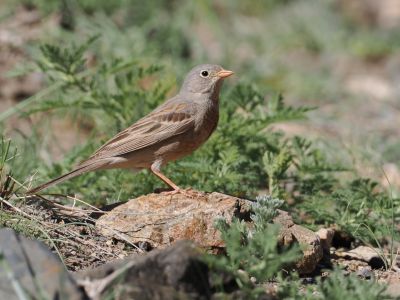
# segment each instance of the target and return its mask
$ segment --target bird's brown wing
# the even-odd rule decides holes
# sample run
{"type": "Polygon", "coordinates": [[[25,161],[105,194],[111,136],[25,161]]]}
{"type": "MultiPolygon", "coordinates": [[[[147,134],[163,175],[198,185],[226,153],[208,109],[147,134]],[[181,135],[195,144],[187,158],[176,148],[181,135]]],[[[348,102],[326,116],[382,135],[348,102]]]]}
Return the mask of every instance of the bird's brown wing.
{"type": "Polygon", "coordinates": [[[167,103],[158,109],[149,114],[115,136],[98,149],[89,159],[79,164],[82,166],[102,158],[120,156],[150,146],[167,139],[186,132],[194,127],[194,106],[190,106],[186,103],[175,103],[167,103]]]}

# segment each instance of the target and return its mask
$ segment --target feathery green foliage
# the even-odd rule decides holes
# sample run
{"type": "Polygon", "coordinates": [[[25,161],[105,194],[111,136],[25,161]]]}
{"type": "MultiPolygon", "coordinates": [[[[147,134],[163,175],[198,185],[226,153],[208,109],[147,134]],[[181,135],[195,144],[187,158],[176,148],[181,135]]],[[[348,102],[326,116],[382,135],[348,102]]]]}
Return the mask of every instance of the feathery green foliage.
{"type": "Polygon", "coordinates": [[[312,218],[314,224],[336,224],[340,229],[345,231],[364,242],[370,243],[375,246],[380,246],[379,241],[383,241],[386,237],[393,236],[396,241],[400,238],[400,233],[392,230],[392,222],[397,222],[399,219],[400,198],[393,198],[385,192],[379,190],[377,183],[370,180],[360,178],[349,182],[340,187],[335,188],[331,193],[327,194],[320,191],[311,196],[308,200],[302,203],[299,208],[307,212],[312,218]],[[393,213],[395,218],[391,219],[393,213]]]}
{"type": "Polygon", "coordinates": [[[302,299],[309,300],[315,299],[322,300],[333,300],[350,299],[361,300],[365,299],[369,300],[378,299],[398,299],[387,294],[386,290],[386,286],[375,282],[366,281],[359,278],[355,274],[345,275],[343,274],[343,270],[335,269],[325,278],[319,278],[316,285],[310,285],[302,289],[300,287],[300,282],[296,276],[290,278],[290,280],[281,278],[277,294],[277,298],[284,300],[304,300],[302,299]]]}
{"type": "Polygon", "coordinates": [[[254,223],[254,228],[249,228],[245,221],[236,219],[229,224],[224,220],[219,220],[216,225],[220,231],[226,246],[226,256],[215,257],[210,255],[206,259],[214,273],[215,280],[218,280],[218,272],[223,271],[233,276],[237,285],[246,293],[249,298],[256,299],[259,295],[263,293],[263,288],[255,286],[253,282],[264,282],[273,278],[286,267],[295,261],[299,256],[299,247],[283,248],[278,245],[278,236],[279,226],[271,222],[276,215],[278,208],[283,204],[282,200],[276,199],[269,196],[259,196],[254,204],[252,208],[253,214],[251,217],[254,223]],[[252,283],[250,277],[254,278],[252,283]]]}
{"type": "Polygon", "coordinates": [[[345,276],[343,274],[340,270],[335,270],[337,271],[331,273],[329,277],[324,280],[320,280],[315,299],[330,299],[334,300],[351,299],[359,300],[388,299],[393,299],[393,297],[388,296],[385,291],[386,291],[386,287],[382,285],[376,284],[374,285],[367,281],[362,280],[356,277],[356,275],[352,274],[345,276]]]}

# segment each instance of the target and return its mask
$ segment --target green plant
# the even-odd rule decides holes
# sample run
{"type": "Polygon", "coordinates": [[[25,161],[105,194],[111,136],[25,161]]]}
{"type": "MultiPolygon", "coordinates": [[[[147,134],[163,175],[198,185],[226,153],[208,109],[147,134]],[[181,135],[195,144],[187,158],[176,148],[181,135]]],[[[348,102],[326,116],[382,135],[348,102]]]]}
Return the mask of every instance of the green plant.
{"type": "Polygon", "coordinates": [[[373,284],[370,282],[357,278],[357,276],[353,274],[347,276],[343,275],[343,271],[339,270],[330,273],[326,279],[320,279],[316,291],[312,294],[316,297],[313,299],[333,299],[331,300],[348,299],[362,300],[385,299],[392,299],[394,298],[386,294],[386,287],[377,283],[373,284]]]}
{"type": "Polygon", "coordinates": [[[312,218],[314,224],[323,224],[327,226],[334,223],[339,228],[349,233],[363,241],[378,247],[380,241],[393,235],[395,239],[399,238],[398,232],[393,232],[388,220],[397,219],[399,214],[398,208],[400,203],[399,199],[390,197],[387,193],[379,190],[376,182],[366,179],[356,179],[341,186],[336,187],[332,193],[328,194],[318,192],[302,203],[300,208],[308,213],[312,218]]]}
{"type": "Polygon", "coordinates": [[[220,231],[226,246],[226,255],[217,257],[209,256],[205,259],[209,262],[211,268],[215,274],[215,279],[217,282],[219,272],[223,271],[233,276],[238,287],[245,292],[248,297],[255,299],[264,292],[263,288],[256,286],[253,282],[264,282],[273,278],[279,274],[283,268],[288,266],[299,257],[299,248],[295,247],[289,248],[278,246],[278,236],[279,226],[272,223],[272,219],[276,216],[278,207],[282,205],[284,201],[267,196],[259,196],[254,204],[252,209],[254,213],[251,217],[254,224],[254,228],[249,228],[248,224],[242,220],[234,219],[230,225],[224,220],[219,220],[216,225],[220,231]]]}
{"type": "Polygon", "coordinates": [[[275,197],[283,197],[283,191],[279,184],[280,180],[288,169],[292,161],[292,156],[287,149],[281,149],[278,153],[270,152],[265,152],[263,159],[264,166],[266,171],[268,175],[269,181],[268,185],[270,193],[275,197]]]}
{"type": "Polygon", "coordinates": [[[12,180],[12,164],[16,157],[17,153],[16,148],[11,148],[11,140],[5,140],[3,135],[0,140],[0,202],[4,199],[8,199],[12,194],[14,190],[15,186],[15,181],[12,180]]]}
{"type": "Polygon", "coordinates": [[[315,299],[328,300],[351,299],[359,300],[364,299],[397,299],[399,298],[389,296],[386,291],[387,287],[376,282],[364,281],[353,274],[345,275],[341,269],[336,269],[329,273],[327,277],[317,279],[317,283],[312,285],[302,286],[301,282],[296,274],[287,278],[279,278],[279,282],[277,294],[277,298],[286,300],[315,299]]]}

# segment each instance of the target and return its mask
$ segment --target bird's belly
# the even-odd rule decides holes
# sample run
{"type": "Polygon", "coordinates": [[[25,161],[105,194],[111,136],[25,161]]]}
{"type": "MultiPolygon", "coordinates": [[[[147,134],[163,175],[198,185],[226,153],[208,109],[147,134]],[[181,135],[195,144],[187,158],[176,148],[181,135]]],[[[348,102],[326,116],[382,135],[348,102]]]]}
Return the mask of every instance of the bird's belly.
{"type": "Polygon", "coordinates": [[[163,160],[163,164],[167,163],[167,162],[176,160],[188,155],[192,153],[197,149],[206,141],[210,134],[200,133],[188,133],[182,136],[174,138],[171,142],[161,147],[156,152],[156,156],[161,158],[163,160]]]}

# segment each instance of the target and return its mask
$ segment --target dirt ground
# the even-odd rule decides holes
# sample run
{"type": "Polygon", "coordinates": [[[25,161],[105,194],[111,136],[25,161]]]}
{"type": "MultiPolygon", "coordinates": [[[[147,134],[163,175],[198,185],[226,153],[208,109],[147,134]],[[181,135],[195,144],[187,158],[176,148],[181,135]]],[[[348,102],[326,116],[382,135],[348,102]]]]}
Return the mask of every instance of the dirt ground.
{"type": "MultiPolygon", "coordinates": [[[[8,213],[8,218],[3,225],[16,229],[18,228],[27,234],[36,236],[50,247],[55,254],[59,256],[69,271],[76,272],[91,269],[101,265],[121,259],[133,254],[143,255],[148,252],[145,246],[133,244],[127,240],[116,239],[104,236],[98,231],[94,225],[98,217],[102,215],[101,210],[91,207],[77,207],[65,206],[53,199],[41,197],[36,198],[11,206],[3,205],[4,211],[8,213]]],[[[317,277],[327,277],[334,266],[340,266],[345,274],[352,273],[365,280],[373,282],[377,281],[388,285],[388,292],[394,296],[400,296],[400,272],[399,274],[400,259],[397,259],[397,264],[391,269],[385,270],[383,262],[376,254],[373,260],[367,261],[361,251],[353,255],[355,245],[351,244],[348,248],[340,245],[348,244],[348,240],[335,239],[336,247],[330,247],[329,254],[325,253],[323,258],[313,273],[308,275],[304,275],[300,277],[301,282],[304,287],[310,284],[315,284],[317,277]]],[[[273,294],[278,285],[272,281],[266,285],[266,289],[273,294]]],[[[104,208],[105,211],[112,209],[115,205],[104,208]]],[[[55,199],[61,199],[60,195],[56,195],[55,199]]],[[[389,248],[384,250],[388,252],[389,248]]]]}

